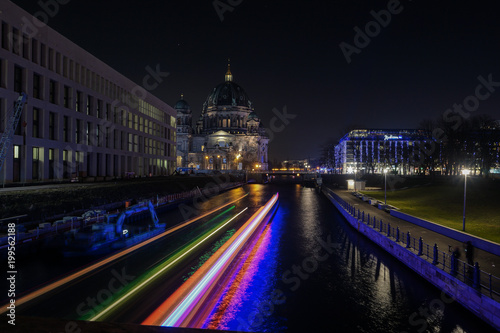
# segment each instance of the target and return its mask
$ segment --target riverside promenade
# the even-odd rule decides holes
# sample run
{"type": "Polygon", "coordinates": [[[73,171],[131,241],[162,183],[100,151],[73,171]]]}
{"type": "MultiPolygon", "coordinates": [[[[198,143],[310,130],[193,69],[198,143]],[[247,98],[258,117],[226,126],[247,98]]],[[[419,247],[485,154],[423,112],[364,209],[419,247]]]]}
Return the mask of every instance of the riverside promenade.
{"type": "MultiPolygon", "coordinates": [[[[449,249],[454,250],[457,246],[460,251],[460,255],[459,259],[463,261],[467,261],[463,242],[458,241],[454,239],[433,231],[390,215],[389,213],[375,207],[355,196],[350,191],[339,189],[330,189],[346,202],[360,210],[365,212],[365,215],[370,214],[371,219],[375,218],[384,222],[382,223],[390,223],[391,228],[399,228],[402,233],[410,232],[411,236],[417,239],[421,237],[425,243],[432,245],[437,244],[439,250],[445,252],[452,254],[449,249]]],[[[500,257],[475,247],[474,250],[474,262],[478,262],[480,269],[500,278],[500,257]]],[[[471,236],[471,241],[474,245],[474,236],[471,236]]]]}
{"type": "MultiPolygon", "coordinates": [[[[475,248],[474,262],[473,266],[464,261],[453,256],[449,248],[463,247],[462,242],[418,226],[390,215],[353,195],[347,191],[323,187],[323,192],[349,223],[361,233],[395,257],[446,294],[498,330],[500,330],[500,278],[495,275],[498,271],[497,264],[499,256],[475,248]],[[491,265],[492,270],[488,270],[480,265],[491,265]],[[444,247],[445,251],[438,248],[444,247]]],[[[472,243],[481,243],[483,240],[470,236],[472,243]]],[[[493,250],[497,250],[496,243],[488,244],[493,250]]],[[[465,259],[463,253],[461,258],[465,259]]]]}

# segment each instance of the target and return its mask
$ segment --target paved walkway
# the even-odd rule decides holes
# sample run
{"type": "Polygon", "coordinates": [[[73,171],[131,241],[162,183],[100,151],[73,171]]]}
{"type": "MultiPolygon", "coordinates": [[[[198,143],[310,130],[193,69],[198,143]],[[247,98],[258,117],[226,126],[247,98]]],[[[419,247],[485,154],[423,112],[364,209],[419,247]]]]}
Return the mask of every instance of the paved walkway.
{"type": "MultiPolygon", "coordinates": [[[[392,228],[399,227],[401,232],[410,232],[411,236],[417,238],[422,237],[424,242],[431,245],[437,244],[440,251],[447,252],[450,245],[452,249],[459,247],[461,254],[459,259],[466,261],[464,248],[462,242],[453,239],[425,228],[400,219],[392,216],[388,213],[375,207],[351,194],[352,191],[333,189],[336,194],[348,203],[365,212],[365,216],[369,213],[372,220],[374,215],[377,220],[383,219],[384,224],[389,222],[392,228]]],[[[474,262],[478,262],[481,270],[500,278],[500,257],[477,248],[474,248],[474,262]]]]}

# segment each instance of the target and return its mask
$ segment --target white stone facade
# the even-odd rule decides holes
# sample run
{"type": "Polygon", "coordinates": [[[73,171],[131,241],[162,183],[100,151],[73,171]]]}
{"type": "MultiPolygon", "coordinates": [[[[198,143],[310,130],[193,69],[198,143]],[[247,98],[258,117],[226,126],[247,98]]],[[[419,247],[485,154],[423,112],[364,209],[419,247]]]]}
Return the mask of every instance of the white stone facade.
{"type": "Polygon", "coordinates": [[[202,113],[194,128],[191,127],[191,111],[188,104],[182,99],[174,106],[177,111],[178,161],[178,166],[206,170],[268,170],[268,145],[269,141],[261,122],[254,110],[251,102],[243,89],[232,80],[232,75],[228,66],[225,82],[220,84],[213,89],[203,106],[202,113]]]}

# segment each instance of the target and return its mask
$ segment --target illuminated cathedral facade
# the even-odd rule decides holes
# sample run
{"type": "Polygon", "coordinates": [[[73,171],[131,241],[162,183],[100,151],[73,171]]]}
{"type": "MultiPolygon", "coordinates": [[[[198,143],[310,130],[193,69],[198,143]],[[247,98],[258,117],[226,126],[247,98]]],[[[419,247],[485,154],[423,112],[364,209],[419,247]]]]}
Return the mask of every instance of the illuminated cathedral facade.
{"type": "Polygon", "coordinates": [[[216,86],[211,92],[204,103],[199,119],[193,124],[191,107],[183,97],[175,104],[174,108],[177,112],[177,167],[201,170],[223,171],[228,170],[260,170],[264,171],[268,169],[268,147],[269,139],[261,122],[255,111],[252,103],[241,86],[235,83],[229,65],[223,82],[216,86]]]}

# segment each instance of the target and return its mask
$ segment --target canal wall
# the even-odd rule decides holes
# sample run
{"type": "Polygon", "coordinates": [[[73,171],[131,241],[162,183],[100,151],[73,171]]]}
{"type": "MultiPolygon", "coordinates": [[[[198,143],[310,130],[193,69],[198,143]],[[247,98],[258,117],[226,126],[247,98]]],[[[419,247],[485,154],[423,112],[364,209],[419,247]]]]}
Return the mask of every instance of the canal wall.
{"type": "Polygon", "coordinates": [[[483,320],[492,325],[495,329],[500,330],[500,303],[482,294],[476,289],[461,281],[420,256],[407,249],[399,243],[379,232],[351,214],[341,205],[338,197],[332,190],[327,189],[322,191],[327,197],[350,224],[357,230],[419,274],[428,281],[443,291],[456,301],[483,320]]]}
{"type": "Polygon", "coordinates": [[[441,234],[453,239],[463,242],[471,241],[475,247],[499,256],[500,256],[500,244],[495,243],[482,238],[478,237],[453,229],[432,222],[407,214],[400,212],[396,210],[391,210],[389,214],[395,217],[425,228],[430,230],[441,234]]]}

